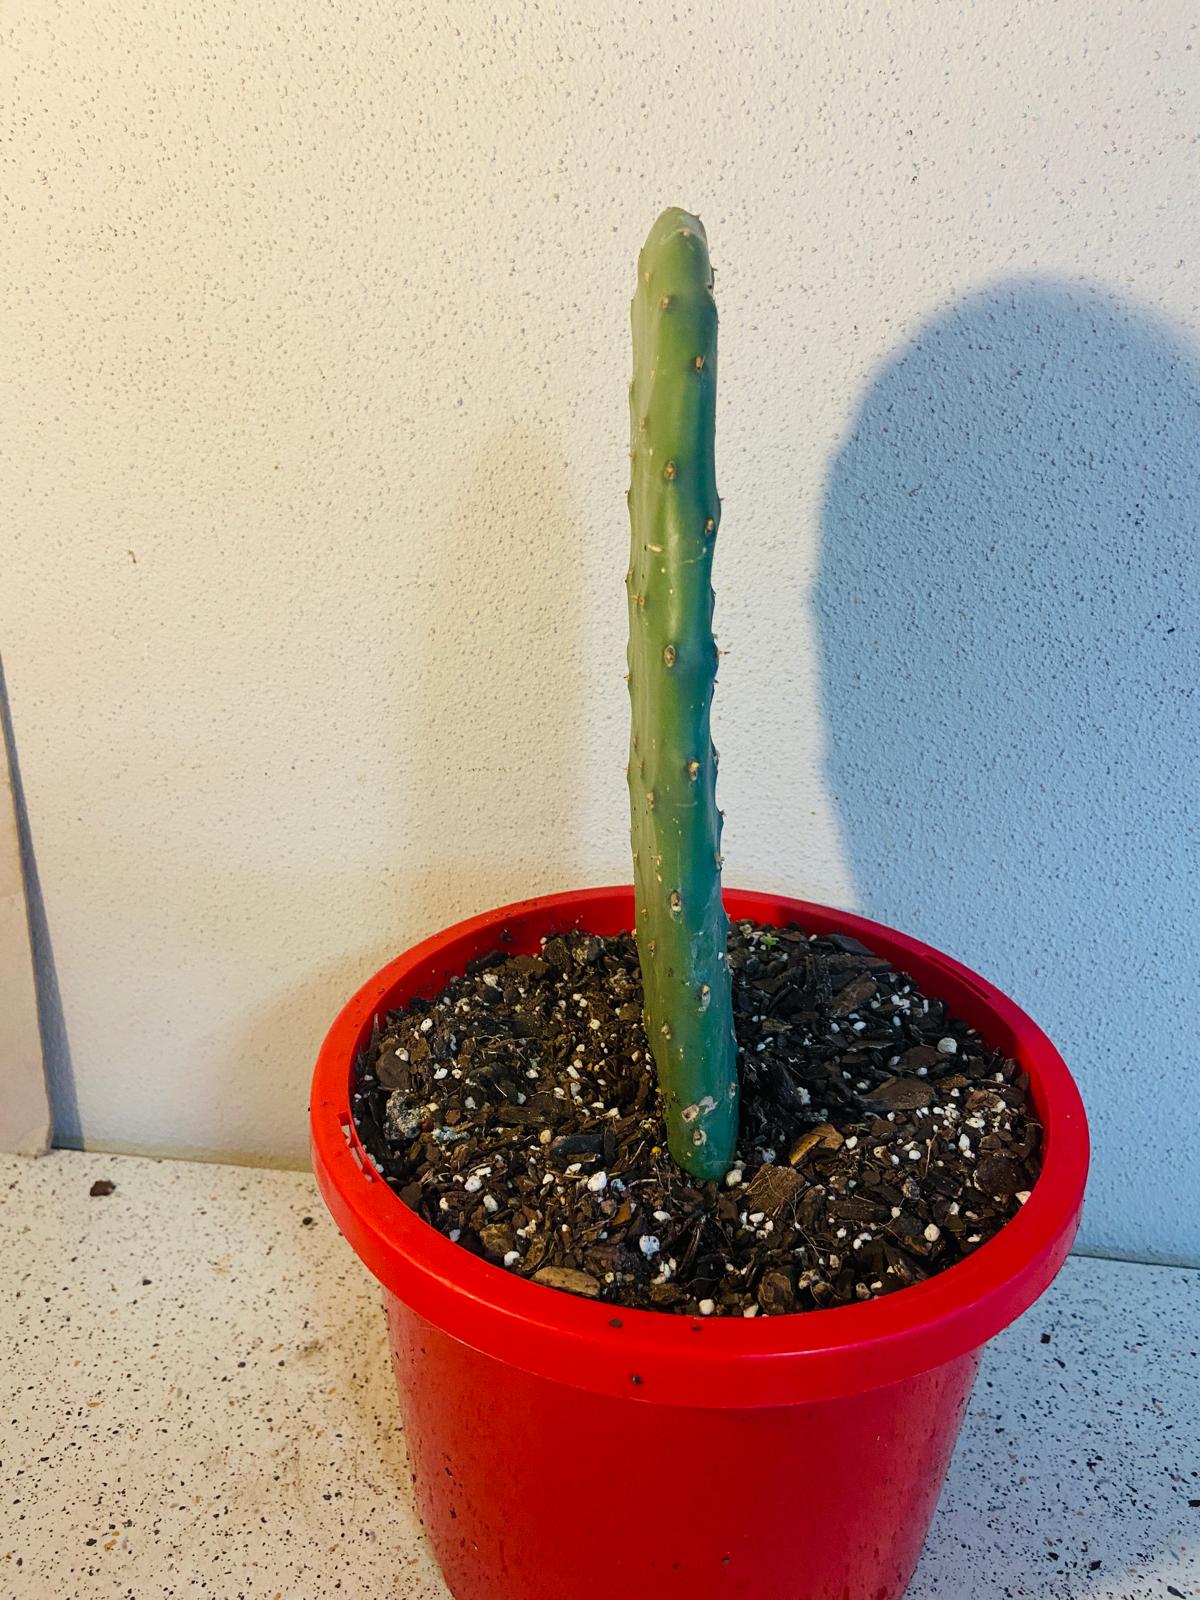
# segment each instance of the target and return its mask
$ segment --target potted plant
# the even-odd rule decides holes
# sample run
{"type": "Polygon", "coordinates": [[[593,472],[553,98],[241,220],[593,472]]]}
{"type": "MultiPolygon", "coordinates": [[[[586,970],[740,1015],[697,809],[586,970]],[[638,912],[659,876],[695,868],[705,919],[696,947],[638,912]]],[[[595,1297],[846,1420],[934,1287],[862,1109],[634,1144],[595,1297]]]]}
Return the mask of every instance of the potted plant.
{"type": "Polygon", "coordinates": [[[316,1063],[311,1110],[315,1173],[335,1220],[382,1286],[419,1511],[456,1600],[642,1600],[678,1594],[693,1600],[899,1600],[920,1554],[984,1343],[1034,1302],[1061,1266],[1077,1229],[1089,1156],[1084,1109],[1050,1040],[1008,999],[954,960],[888,927],[805,901],[723,889],[709,712],[716,667],[710,570],[719,514],[713,454],[717,322],[706,236],[698,219],[673,208],[657,220],[641,254],[633,311],[629,594],[630,792],[635,886],[570,892],[500,908],[450,928],[401,955],[365,984],[337,1017],[316,1063]]]}

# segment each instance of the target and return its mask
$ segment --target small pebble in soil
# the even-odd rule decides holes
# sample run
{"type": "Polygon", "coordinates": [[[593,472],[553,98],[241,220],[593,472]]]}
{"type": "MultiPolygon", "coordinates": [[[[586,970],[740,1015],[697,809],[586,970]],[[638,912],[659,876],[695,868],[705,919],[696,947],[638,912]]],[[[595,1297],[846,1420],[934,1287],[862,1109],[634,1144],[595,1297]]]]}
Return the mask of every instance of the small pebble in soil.
{"type": "Polygon", "coordinates": [[[741,1080],[741,1126],[737,1156],[722,1181],[692,1181],[667,1155],[658,1093],[641,1018],[641,979],[633,938],[567,932],[524,954],[499,949],[473,961],[437,995],[418,998],[382,1019],[357,1065],[353,1109],[357,1130],[372,1162],[399,1197],[449,1240],[528,1280],[613,1305],[703,1316],[773,1316],[857,1303],[914,1285],[973,1253],[1026,1204],[1040,1171],[1040,1133],[1024,1073],[934,997],[848,935],[810,936],[795,926],[767,928],[744,922],[731,926],[729,946],[741,1080]]]}

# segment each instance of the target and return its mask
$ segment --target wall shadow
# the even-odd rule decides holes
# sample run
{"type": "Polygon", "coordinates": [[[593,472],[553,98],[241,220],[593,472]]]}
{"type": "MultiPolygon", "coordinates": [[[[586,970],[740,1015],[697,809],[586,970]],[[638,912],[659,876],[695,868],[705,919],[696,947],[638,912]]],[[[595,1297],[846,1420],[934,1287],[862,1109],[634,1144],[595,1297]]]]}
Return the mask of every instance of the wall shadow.
{"type": "Polygon", "coordinates": [[[80,1138],[80,1122],[74,1072],[56,965],[21,774],[2,658],[0,658],[0,736],[6,748],[25,889],[44,1068],[51,1109],[51,1143],[80,1138]]]}
{"type": "Polygon", "coordinates": [[[1026,277],[993,285],[932,320],[876,373],[827,476],[816,603],[830,784],[863,910],[945,948],[999,983],[1050,1032],[1080,1079],[1097,1144],[1082,1245],[1095,1250],[1163,1261],[1200,1260],[1195,1150],[1199,1135],[1190,998],[1200,955],[1195,795],[1197,775],[1197,530],[1200,525],[1200,361],[1194,348],[1160,318],[1095,287],[1026,277]]]}

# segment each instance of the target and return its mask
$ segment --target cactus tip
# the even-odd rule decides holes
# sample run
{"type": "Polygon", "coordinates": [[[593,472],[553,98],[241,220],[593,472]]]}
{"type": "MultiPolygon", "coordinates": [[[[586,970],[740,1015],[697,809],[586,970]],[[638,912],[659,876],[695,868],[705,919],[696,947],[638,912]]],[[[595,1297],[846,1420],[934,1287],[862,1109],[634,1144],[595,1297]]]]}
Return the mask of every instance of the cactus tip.
{"type": "Polygon", "coordinates": [[[669,668],[674,667],[677,656],[676,648],[673,644],[669,644],[664,648],[663,655],[664,664],[669,668]]]}

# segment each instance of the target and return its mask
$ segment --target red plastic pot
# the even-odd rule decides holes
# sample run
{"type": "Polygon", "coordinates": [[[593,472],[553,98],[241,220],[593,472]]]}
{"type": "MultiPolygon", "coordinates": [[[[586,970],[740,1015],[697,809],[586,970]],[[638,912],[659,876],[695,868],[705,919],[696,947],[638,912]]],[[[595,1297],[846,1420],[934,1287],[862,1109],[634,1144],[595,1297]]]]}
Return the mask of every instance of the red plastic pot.
{"type": "Polygon", "coordinates": [[[1076,1234],[1088,1163],[1087,1127],[1080,1097],[1062,1060],[1041,1030],[1005,996],[949,957],[883,925],[827,907],[765,894],[729,891],[725,901],[732,917],[852,934],[903,969],[1027,1070],[1045,1132],[1043,1172],[1023,1210],[973,1256],[922,1284],[853,1307],[751,1320],[619,1310],[527,1282],[454,1245],[410,1211],[374,1170],[354,1132],[348,1103],[352,1069],[377,1016],[418,994],[432,994],[474,956],[498,947],[531,953],[543,936],[577,926],[604,935],[632,925],[632,889],[604,887],[526,901],[459,923],[406,952],[364,985],[336,1019],[316,1063],[311,1111],[314,1167],[323,1194],[341,1230],[382,1285],[418,1508],[451,1592],[465,1600],[899,1600],[912,1574],[939,1494],[984,1343],[1029,1307],[1056,1275],[1076,1234]]]}

